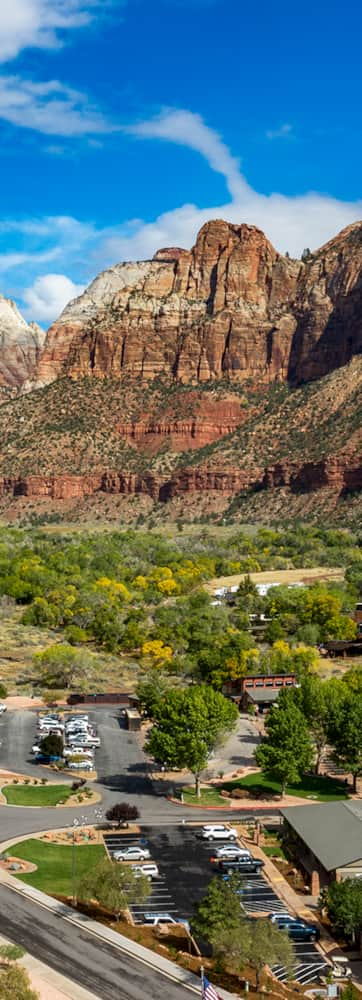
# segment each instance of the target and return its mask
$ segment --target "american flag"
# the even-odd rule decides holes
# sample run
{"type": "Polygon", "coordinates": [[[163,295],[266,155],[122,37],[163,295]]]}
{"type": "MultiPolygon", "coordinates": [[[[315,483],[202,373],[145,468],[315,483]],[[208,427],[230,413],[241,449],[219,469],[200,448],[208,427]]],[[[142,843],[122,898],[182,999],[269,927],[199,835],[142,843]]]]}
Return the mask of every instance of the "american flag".
{"type": "Polygon", "coordinates": [[[205,975],[203,973],[202,980],[202,1000],[221,1000],[219,995],[214,988],[205,975]]]}

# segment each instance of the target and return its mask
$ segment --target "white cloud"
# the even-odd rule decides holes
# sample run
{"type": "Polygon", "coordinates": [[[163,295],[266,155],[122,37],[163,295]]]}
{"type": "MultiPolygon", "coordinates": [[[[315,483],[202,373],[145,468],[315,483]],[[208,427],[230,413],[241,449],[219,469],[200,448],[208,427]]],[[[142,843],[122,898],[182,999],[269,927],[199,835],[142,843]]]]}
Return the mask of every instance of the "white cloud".
{"type": "Polygon", "coordinates": [[[0,63],[15,59],[23,49],[33,47],[42,49],[57,48],[62,44],[63,34],[71,29],[81,27],[89,23],[92,17],[92,11],[100,4],[101,0],[2,0],[0,7],[0,63]]]}
{"type": "Polygon", "coordinates": [[[200,153],[207,161],[211,168],[225,177],[230,194],[236,198],[240,197],[248,186],[240,173],[240,162],[232,156],[228,148],[216,131],[207,126],[200,115],[186,110],[169,109],[165,108],[157,117],[129,126],[126,131],[141,138],[161,139],[188,147],[200,153]]]}
{"type": "Polygon", "coordinates": [[[29,318],[35,318],[41,322],[49,323],[59,316],[68,302],[82,293],[84,289],[83,285],[76,284],[64,274],[58,274],[47,274],[36,279],[32,286],[26,288],[23,294],[23,298],[26,305],[25,315],[29,318]]]}
{"type": "Polygon", "coordinates": [[[35,253],[19,251],[0,253],[0,273],[3,273],[25,265],[38,266],[45,263],[48,263],[53,260],[58,256],[59,251],[57,247],[54,247],[47,251],[35,253]]]}
{"type": "Polygon", "coordinates": [[[285,123],[273,130],[266,130],[266,137],[270,140],[281,138],[290,138],[293,130],[293,126],[289,123],[285,123]]]}
{"type": "Polygon", "coordinates": [[[68,137],[84,136],[90,134],[111,132],[118,128],[106,119],[103,114],[90,104],[86,95],[67,86],[56,80],[41,82],[37,82],[17,76],[1,76],[0,81],[0,118],[16,126],[34,130],[44,134],[68,137]]]}
{"type": "Polygon", "coordinates": [[[201,208],[187,204],[160,215],[153,222],[144,224],[131,222],[107,236],[98,251],[98,262],[109,263],[113,260],[148,258],[160,247],[170,245],[191,246],[201,225],[211,218],[221,218],[234,223],[246,223],[260,227],[280,252],[288,251],[294,256],[299,256],[305,246],[318,247],[347,225],[362,218],[362,201],[344,202],[328,195],[311,192],[291,197],[276,193],[267,196],[254,190],[239,171],[238,163],[218,134],[204,123],[200,115],[188,111],[167,109],[156,118],[130,126],[127,131],[140,138],[162,139],[197,150],[206,158],[211,168],[223,174],[232,198],[228,203],[201,208]]]}
{"type": "Polygon", "coordinates": [[[27,315],[45,322],[54,320],[68,300],[73,297],[101,270],[119,261],[150,258],[158,248],[170,245],[191,247],[201,226],[210,219],[221,218],[236,224],[247,223],[263,230],[278,250],[298,257],[306,246],[316,248],[335,235],[340,229],[362,218],[362,201],[342,201],[325,194],[311,192],[291,197],[278,193],[265,195],[254,190],[237,170],[237,162],[217,134],[204,124],[200,116],[187,112],[162,113],[158,118],[136,125],[134,134],[140,138],[159,138],[188,146],[205,156],[211,167],[224,175],[231,194],[224,203],[202,207],[191,204],[185,204],[160,214],[149,224],[137,218],[105,228],[67,216],[60,216],[14,220],[6,219],[0,222],[0,271],[13,269],[11,287],[0,290],[15,296],[25,301],[27,315]],[[56,259],[57,274],[42,274],[49,259],[56,259]],[[1,244],[5,251],[1,257],[1,244]],[[65,274],[72,274],[73,281],[65,274]],[[24,294],[24,280],[27,286],[24,294]]]}

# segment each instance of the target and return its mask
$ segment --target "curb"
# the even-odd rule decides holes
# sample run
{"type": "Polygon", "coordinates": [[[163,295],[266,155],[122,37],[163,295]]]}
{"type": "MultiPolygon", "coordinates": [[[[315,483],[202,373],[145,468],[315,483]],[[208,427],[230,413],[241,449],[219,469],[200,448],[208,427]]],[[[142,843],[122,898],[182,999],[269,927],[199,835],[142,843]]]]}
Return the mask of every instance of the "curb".
{"type": "Polygon", "coordinates": [[[168,801],[173,805],[180,806],[184,808],[197,809],[204,811],[217,811],[226,812],[224,811],[242,812],[258,810],[262,810],[264,812],[280,812],[280,807],[272,805],[265,806],[261,803],[253,803],[252,805],[245,807],[240,805],[234,806],[227,805],[223,806],[209,806],[199,805],[196,803],[186,803],[174,798],[170,796],[165,796],[168,801]]]}

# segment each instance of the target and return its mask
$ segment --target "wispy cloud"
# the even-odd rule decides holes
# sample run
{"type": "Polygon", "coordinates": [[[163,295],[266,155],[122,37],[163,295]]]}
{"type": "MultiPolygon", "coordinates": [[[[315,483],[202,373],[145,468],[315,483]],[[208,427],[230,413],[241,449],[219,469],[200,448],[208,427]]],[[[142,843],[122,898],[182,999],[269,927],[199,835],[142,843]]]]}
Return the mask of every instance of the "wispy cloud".
{"type": "MultiPolygon", "coordinates": [[[[232,199],[224,204],[202,207],[186,204],[166,213],[162,213],[151,223],[130,222],[100,240],[98,259],[108,264],[113,260],[145,258],[152,256],[157,247],[169,245],[191,246],[201,225],[210,218],[223,218],[231,222],[254,224],[262,229],[281,252],[287,251],[297,257],[305,246],[317,247],[329,239],[342,228],[362,217],[362,201],[344,202],[327,195],[311,192],[291,198],[275,192],[268,196],[255,191],[240,172],[239,164],[217,132],[208,126],[199,115],[186,110],[166,109],[157,116],[130,126],[127,131],[141,139],[161,139],[196,150],[204,156],[212,169],[224,175],[232,199]]],[[[290,134],[290,125],[280,126],[284,136],[290,134]]]]}
{"type": "Polygon", "coordinates": [[[207,161],[211,168],[225,177],[230,194],[234,197],[239,197],[244,192],[247,185],[240,172],[240,162],[233,157],[230,151],[217,132],[206,125],[201,116],[187,110],[165,108],[156,117],[133,124],[125,130],[129,133],[140,138],[161,139],[187,147],[201,154],[207,161]]]}
{"type": "Polygon", "coordinates": [[[271,140],[282,138],[291,138],[293,130],[293,126],[289,123],[284,123],[277,128],[273,130],[267,130],[265,134],[268,139],[271,140]]]}
{"type": "Polygon", "coordinates": [[[114,125],[90,103],[86,95],[55,80],[43,82],[37,82],[17,76],[1,76],[0,81],[0,118],[16,126],[34,130],[44,134],[68,137],[84,136],[99,133],[107,133],[117,130],[118,126],[114,125]]]}
{"type": "Polygon", "coordinates": [[[1,289],[25,303],[26,315],[50,323],[71,297],[101,270],[120,261],[151,258],[158,247],[170,245],[191,247],[200,227],[211,218],[222,218],[237,224],[244,223],[259,226],[281,252],[289,251],[292,256],[299,256],[305,246],[317,247],[328,240],[342,228],[362,217],[362,201],[344,202],[327,195],[311,192],[292,198],[277,192],[267,196],[253,189],[239,171],[238,162],[217,133],[204,123],[201,117],[186,111],[163,111],[158,117],[128,127],[128,132],[139,139],[159,139],[188,147],[204,156],[211,168],[224,176],[231,196],[223,203],[200,206],[184,204],[164,213],[160,213],[154,221],[147,223],[135,218],[107,228],[66,216],[20,219],[6,219],[0,222],[0,271],[6,269],[11,277],[11,285],[1,289]],[[49,262],[56,259],[57,273],[49,275],[49,262]],[[1,245],[5,251],[1,259],[1,245]]]}
{"type": "Polygon", "coordinates": [[[80,28],[89,24],[96,12],[100,10],[105,0],[2,0],[0,7],[0,63],[15,59],[23,49],[30,48],[48,49],[60,47],[69,30],[80,28]]]}

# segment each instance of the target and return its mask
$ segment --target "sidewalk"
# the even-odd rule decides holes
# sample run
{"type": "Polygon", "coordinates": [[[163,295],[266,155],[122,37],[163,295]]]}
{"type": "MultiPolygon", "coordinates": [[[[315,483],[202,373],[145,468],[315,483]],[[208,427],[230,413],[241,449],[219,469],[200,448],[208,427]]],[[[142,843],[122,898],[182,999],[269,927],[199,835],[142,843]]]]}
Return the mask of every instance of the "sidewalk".
{"type": "MultiPolygon", "coordinates": [[[[96,995],[90,992],[71,980],[59,973],[55,971],[33,956],[27,953],[22,958],[17,960],[16,964],[22,966],[27,972],[29,976],[32,988],[37,991],[41,1000],[76,1000],[100,1000],[96,995]]],[[[13,944],[9,940],[0,935],[0,945],[4,945],[13,944]]]]}

